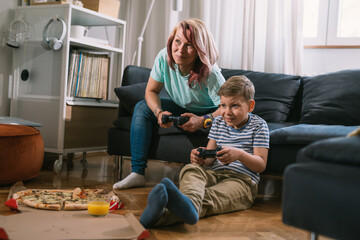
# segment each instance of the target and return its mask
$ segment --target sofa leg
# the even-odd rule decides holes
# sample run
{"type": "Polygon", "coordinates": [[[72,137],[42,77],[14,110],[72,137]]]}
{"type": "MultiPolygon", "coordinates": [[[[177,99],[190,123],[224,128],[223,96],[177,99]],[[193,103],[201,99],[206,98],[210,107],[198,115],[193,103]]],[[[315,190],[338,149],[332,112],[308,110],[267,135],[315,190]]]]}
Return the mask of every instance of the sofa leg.
{"type": "Polygon", "coordinates": [[[122,173],[123,163],[124,161],[123,156],[115,156],[117,175],[118,176],[116,176],[118,180],[121,180],[122,179],[122,175],[123,171],[122,173]]]}
{"type": "Polygon", "coordinates": [[[318,234],[317,234],[313,232],[311,232],[310,235],[310,240],[318,240],[318,234]]]}
{"type": "Polygon", "coordinates": [[[124,160],[123,156],[120,156],[120,167],[119,171],[120,175],[119,173],[120,179],[119,177],[120,181],[123,177],[123,170],[124,160]]]}

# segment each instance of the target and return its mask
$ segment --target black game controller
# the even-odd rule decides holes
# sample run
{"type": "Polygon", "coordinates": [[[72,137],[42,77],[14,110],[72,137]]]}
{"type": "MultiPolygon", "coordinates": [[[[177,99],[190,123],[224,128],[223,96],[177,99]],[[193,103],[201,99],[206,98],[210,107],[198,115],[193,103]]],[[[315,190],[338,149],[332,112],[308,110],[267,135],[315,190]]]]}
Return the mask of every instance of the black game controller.
{"type": "Polygon", "coordinates": [[[198,157],[207,158],[212,158],[217,157],[222,155],[217,155],[217,152],[223,149],[221,148],[223,147],[218,147],[215,149],[209,150],[202,148],[198,148],[197,151],[199,152],[198,157]]]}
{"type": "Polygon", "coordinates": [[[169,122],[173,122],[176,125],[182,125],[188,121],[189,119],[189,117],[177,116],[166,115],[162,115],[162,123],[165,124],[169,122]]]}

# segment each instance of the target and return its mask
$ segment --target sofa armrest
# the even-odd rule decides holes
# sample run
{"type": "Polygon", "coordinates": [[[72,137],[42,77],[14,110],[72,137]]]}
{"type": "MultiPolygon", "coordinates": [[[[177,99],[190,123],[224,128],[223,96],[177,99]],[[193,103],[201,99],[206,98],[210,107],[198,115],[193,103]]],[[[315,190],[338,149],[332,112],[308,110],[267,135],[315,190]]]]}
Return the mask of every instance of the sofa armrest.
{"type": "Polygon", "coordinates": [[[297,159],[302,162],[314,162],[312,161],[326,162],[338,164],[351,165],[355,166],[360,167],[360,136],[355,136],[351,137],[342,137],[332,138],[314,142],[303,149],[299,154],[297,159]]]}

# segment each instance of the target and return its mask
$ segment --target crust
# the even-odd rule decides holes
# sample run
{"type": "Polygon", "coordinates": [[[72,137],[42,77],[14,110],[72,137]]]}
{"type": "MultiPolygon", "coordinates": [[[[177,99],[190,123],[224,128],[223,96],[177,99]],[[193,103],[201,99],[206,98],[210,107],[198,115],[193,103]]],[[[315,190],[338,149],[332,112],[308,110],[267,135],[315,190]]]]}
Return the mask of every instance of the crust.
{"type": "Polygon", "coordinates": [[[65,210],[86,210],[87,208],[87,204],[85,203],[80,203],[66,202],[65,200],[64,209],[65,210]]]}
{"type": "Polygon", "coordinates": [[[20,200],[22,196],[27,195],[32,193],[32,190],[28,189],[26,190],[24,190],[14,193],[12,197],[13,198],[16,200],[20,200]]]}
{"type": "Polygon", "coordinates": [[[87,197],[87,196],[91,195],[95,195],[103,192],[103,189],[85,189],[81,190],[80,188],[76,188],[73,193],[73,199],[78,199],[78,198],[82,199],[86,199],[87,197]]]}
{"type": "Polygon", "coordinates": [[[73,196],[72,197],[73,199],[78,198],[79,198],[79,196],[82,191],[80,188],[75,188],[73,191],[73,196]]]}
{"type": "Polygon", "coordinates": [[[40,204],[27,199],[26,198],[23,202],[24,204],[30,207],[37,208],[37,205],[40,204]]]}
{"type": "Polygon", "coordinates": [[[42,203],[38,204],[36,208],[43,209],[51,210],[55,210],[60,211],[62,206],[61,205],[60,203],[54,204],[45,204],[42,203]]]}

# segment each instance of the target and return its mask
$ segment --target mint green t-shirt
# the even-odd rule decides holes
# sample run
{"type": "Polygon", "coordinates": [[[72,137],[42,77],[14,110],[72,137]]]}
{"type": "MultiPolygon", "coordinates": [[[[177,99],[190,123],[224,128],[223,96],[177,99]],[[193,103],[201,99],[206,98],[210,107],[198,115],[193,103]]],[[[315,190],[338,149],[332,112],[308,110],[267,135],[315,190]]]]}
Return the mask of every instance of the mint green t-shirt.
{"type": "Polygon", "coordinates": [[[205,82],[201,82],[201,87],[197,83],[191,89],[188,84],[188,79],[189,75],[183,76],[181,75],[177,65],[175,63],[175,71],[168,66],[167,57],[167,49],[163,48],[158,54],[155,60],[150,76],[156,81],[164,83],[164,86],[168,94],[176,104],[192,112],[204,112],[218,106],[220,103],[220,98],[217,93],[221,86],[225,81],[220,69],[215,63],[212,67],[212,72],[205,82]]]}

